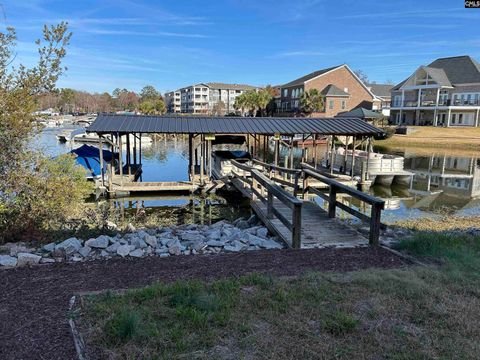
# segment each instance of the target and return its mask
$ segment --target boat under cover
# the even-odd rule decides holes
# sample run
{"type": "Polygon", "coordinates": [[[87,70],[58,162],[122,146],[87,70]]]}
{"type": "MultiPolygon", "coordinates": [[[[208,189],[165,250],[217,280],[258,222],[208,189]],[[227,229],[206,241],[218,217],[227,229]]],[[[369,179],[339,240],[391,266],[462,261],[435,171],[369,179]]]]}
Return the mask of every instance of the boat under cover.
{"type": "MultiPolygon", "coordinates": [[[[77,164],[83,166],[89,173],[88,178],[93,178],[101,176],[100,157],[100,149],[96,147],[88,145],[83,145],[80,147],[70,151],[70,153],[76,155],[76,160],[77,164]]],[[[109,162],[113,159],[118,158],[118,153],[113,153],[107,150],[103,150],[104,169],[104,173],[106,173],[106,167],[109,162]]]]}

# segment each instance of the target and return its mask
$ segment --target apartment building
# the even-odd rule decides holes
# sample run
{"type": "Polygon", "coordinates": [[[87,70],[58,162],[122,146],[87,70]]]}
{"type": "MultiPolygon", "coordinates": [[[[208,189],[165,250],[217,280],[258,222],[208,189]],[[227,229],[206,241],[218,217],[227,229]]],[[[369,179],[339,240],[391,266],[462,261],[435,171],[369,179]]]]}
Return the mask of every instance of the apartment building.
{"type": "Polygon", "coordinates": [[[206,84],[209,89],[209,107],[210,111],[215,111],[215,107],[217,106],[217,109],[224,113],[223,115],[227,114],[236,113],[234,106],[236,97],[248,90],[253,90],[256,88],[254,86],[239,84],[230,84],[210,82],[206,84]],[[223,105],[218,106],[219,102],[223,105]]]}
{"type": "Polygon", "coordinates": [[[255,89],[254,86],[238,84],[229,84],[213,82],[201,83],[185,87],[173,92],[167,93],[165,96],[167,102],[167,108],[169,112],[173,112],[194,114],[203,114],[224,115],[233,113],[237,113],[234,107],[236,97],[246,91],[255,89]],[[169,106],[170,102],[173,105],[169,106]]]}
{"type": "Polygon", "coordinates": [[[324,97],[324,108],[321,112],[314,114],[315,116],[326,117],[332,117],[341,112],[345,112],[360,107],[368,109],[372,109],[375,105],[379,107],[381,102],[371,91],[355,74],[346,64],[336,66],[316,71],[301,77],[281,86],[280,101],[280,108],[276,110],[281,113],[295,113],[300,112],[300,98],[304,92],[314,88],[319,90],[324,97]]]}
{"type": "Polygon", "coordinates": [[[165,103],[167,110],[167,112],[172,113],[180,113],[181,111],[181,92],[179,91],[173,91],[165,93],[164,97],[165,103]]]}
{"type": "Polygon", "coordinates": [[[474,59],[469,56],[458,56],[437,59],[427,66],[420,66],[413,74],[393,88],[391,93],[392,101],[390,120],[393,124],[406,125],[428,125],[449,127],[450,126],[479,126],[480,122],[480,64],[474,59]]]}

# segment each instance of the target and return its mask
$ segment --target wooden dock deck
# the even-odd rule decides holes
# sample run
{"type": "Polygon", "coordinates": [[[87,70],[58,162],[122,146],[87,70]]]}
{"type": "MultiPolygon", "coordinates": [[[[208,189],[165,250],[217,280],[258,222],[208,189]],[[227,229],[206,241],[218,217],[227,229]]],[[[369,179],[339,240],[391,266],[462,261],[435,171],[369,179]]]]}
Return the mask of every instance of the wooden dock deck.
{"type": "Polygon", "coordinates": [[[294,191],[290,192],[280,186],[288,185],[284,182],[276,183],[275,179],[269,178],[259,170],[247,165],[232,161],[235,167],[231,184],[245,196],[250,199],[252,209],[272,233],[276,235],[288,245],[295,248],[324,247],[331,246],[352,247],[378,244],[380,227],[384,226],[380,222],[381,211],[385,205],[384,201],[359,191],[335,180],[326,177],[307,166],[302,166],[301,170],[288,170],[297,177],[292,187],[294,191]],[[370,224],[370,233],[367,239],[353,227],[336,218],[336,208],[338,208],[370,224]],[[346,194],[370,205],[371,212],[369,216],[339,201],[340,194],[346,194]],[[306,183],[309,178],[313,179],[324,184],[328,187],[328,193],[321,192],[315,187],[306,186],[300,195],[298,184],[301,176],[306,183]],[[328,203],[328,212],[312,201],[309,201],[309,193],[322,198],[328,203]],[[297,197],[302,196],[303,200],[297,197]]]}
{"type": "MultiPolygon", "coordinates": [[[[348,247],[365,246],[369,243],[367,238],[362,235],[356,230],[350,226],[336,219],[328,218],[328,213],[317,205],[310,201],[303,201],[302,207],[301,224],[301,247],[303,248],[335,246],[348,247]]],[[[257,199],[251,203],[252,208],[260,219],[262,220],[270,231],[288,244],[291,237],[291,231],[278,218],[269,219],[267,216],[267,206],[257,199]]],[[[278,200],[274,200],[274,206],[281,214],[287,218],[291,218],[292,214],[291,209],[278,200]]]]}

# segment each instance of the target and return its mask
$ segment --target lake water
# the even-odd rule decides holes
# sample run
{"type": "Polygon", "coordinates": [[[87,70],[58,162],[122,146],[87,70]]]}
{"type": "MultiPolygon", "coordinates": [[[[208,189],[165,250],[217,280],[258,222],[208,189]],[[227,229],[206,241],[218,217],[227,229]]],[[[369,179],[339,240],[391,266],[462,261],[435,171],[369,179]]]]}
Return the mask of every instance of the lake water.
{"type": "MultiPolygon", "coordinates": [[[[405,157],[405,170],[414,172],[413,181],[409,187],[394,186],[390,187],[374,186],[368,192],[386,200],[386,208],[382,215],[383,222],[390,223],[400,220],[437,217],[447,214],[461,216],[471,216],[480,215],[480,156],[459,156],[422,150],[421,155],[413,150],[391,151],[383,148],[382,152],[394,153],[405,157]]],[[[187,196],[144,196],[140,197],[115,200],[115,205],[135,212],[137,207],[162,211],[171,216],[175,213],[180,223],[185,216],[197,222],[210,222],[225,218],[232,219],[250,214],[248,202],[239,196],[214,196],[206,198],[187,196]]],[[[142,149],[143,168],[142,181],[163,181],[188,180],[188,145],[183,139],[163,138],[142,149]]],[[[43,149],[48,154],[53,156],[70,151],[70,145],[59,143],[56,138],[57,134],[69,128],[46,128],[37,139],[35,144],[43,149]]],[[[341,201],[349,203],[361,211],[368,213],[369,207],[345,196],[341,201]]],[[[341,212],[342,217],[348,219],[349,215],[341,212]]],[[[325,206],[320,199],[316,199],[321,206],[325,206]]],[[[319,150],[319,156],[324,152],[319,150]]]]}

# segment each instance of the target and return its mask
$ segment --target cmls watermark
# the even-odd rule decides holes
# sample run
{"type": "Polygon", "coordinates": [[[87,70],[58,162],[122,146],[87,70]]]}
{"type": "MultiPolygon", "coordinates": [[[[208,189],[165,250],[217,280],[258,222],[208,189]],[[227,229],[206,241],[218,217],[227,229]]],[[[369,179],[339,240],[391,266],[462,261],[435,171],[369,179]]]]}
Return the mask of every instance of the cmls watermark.
{"type": "Polygon", "coordinates": [[[465,8],[476,8],[480,9],[480,0],[465,0],[465,8]]]}

